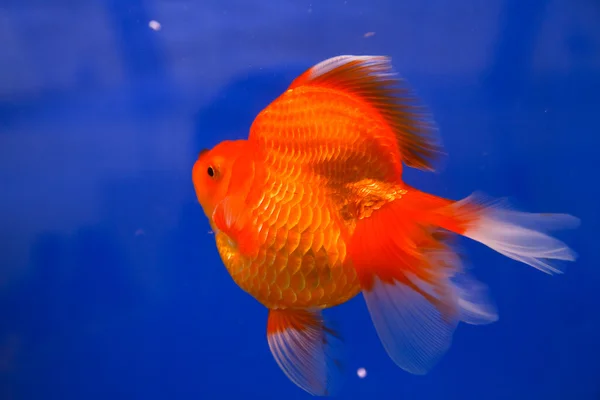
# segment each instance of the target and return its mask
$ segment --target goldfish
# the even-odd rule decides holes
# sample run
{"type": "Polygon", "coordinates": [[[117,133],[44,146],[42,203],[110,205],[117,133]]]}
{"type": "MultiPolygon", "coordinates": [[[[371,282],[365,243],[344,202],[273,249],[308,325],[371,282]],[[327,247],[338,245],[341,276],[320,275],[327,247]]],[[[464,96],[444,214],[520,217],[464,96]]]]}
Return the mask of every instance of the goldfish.
{"type": "Polygon", "coordinates": [[[444,153],[433,118],[406,83],[393,69],[389,56],[346,56],[328,58],[305,71],[279,96],[257,115],[250,127],[247,139],[223,141],[209,150],[201,150],[192,168],[192,179],[197,199],[210,223],[220,257],[235,283],[269,310],[266,331],[269,349],[284,374],[300,388],[317,397],[336,394],[343,376],[343,338],[322,311],[347,302],[361,293],[382,346],[395,364],[411,374],[427,374],[448,350],[459,322],[475,325],[490,324],[498,319],[498,313],[486,287],[467,272],[455,242],[462,235],[508,257],[549,274],[561,273],[561,263],[576,261],[576,253],[549,232],[578,226],[580,219],[568,214],[537,214],[514,210],[505,201],[488,198],[477,192],[455,201],[418,190],[403,181],[404,167],[433,172],[444,153]]]}

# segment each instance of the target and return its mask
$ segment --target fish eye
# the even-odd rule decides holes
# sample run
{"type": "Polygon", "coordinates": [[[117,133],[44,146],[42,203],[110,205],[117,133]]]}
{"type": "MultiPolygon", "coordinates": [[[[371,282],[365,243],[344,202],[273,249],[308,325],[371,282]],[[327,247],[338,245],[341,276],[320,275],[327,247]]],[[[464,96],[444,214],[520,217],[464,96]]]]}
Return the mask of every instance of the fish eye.
{"type": "Polygon", "coordinates": [[[215,171],[213,167],[211,166],[210,165],[207,169],[207,173],[210,177],[214,177],[215,175],[215,171]]]}

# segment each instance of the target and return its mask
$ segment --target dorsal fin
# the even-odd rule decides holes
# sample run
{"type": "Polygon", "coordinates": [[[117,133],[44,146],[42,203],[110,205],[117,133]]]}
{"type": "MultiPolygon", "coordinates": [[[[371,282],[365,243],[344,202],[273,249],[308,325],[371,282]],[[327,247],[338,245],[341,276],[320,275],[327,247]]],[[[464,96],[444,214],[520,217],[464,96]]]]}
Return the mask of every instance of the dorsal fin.
{"type": "Polygon", "coordinates": [[[425,170],[434,170],[433,162],[442,154],[441,147],[433,122],[425,108],[418,104],[417,98],[401,79],[392,71],[390,59],[384,56],[359,56],[345,55],[331,58],[321,62],[306,71],[291,83],[289,90],[302,86],[317,86],[337,89],[358,97],[376,109],[391,127],[396,136],[404,164],[412,167],[425,170]]]}

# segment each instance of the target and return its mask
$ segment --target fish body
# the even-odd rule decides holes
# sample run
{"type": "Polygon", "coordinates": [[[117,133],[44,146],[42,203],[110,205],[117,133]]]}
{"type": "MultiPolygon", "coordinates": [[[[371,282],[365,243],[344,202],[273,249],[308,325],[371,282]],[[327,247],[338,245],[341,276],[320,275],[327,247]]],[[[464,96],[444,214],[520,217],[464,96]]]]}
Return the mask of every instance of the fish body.
{"type": "Polygon", "coordinates": [[[429,371],[449,347],[457,323],[483,324],[495,321],[498,316],[485,287],[464,272],[451,240],[458,235],[469,237],[507,256],[549,273],[559,272],[556,261],[575,261],[575,253],[561,242],[547,234],[546,230],[576,226],[577,218],[562,214],[531,214],[515,211],[475,194],[457,202],[422,192],[402,181],[403,166],[432,171],[442,151],[430,117],[402,81],[394,75],[388,58],[371,56],[342,56],[322,61],[297,78],[284,93],[258,114],[250,129],[248,140],[224,141],[210,150],[201,152],[191,172],[197,196],[214,231],[218,252],[235,283],[270,310],[267,328],[268,343],[277,363],[291,380],[312,395],[333,394],[341,376],[340,334],[331,329],[321,310],[339,305],[362,293],[383,346],[394,361],[405,370],[419,375],[429,371]]]}

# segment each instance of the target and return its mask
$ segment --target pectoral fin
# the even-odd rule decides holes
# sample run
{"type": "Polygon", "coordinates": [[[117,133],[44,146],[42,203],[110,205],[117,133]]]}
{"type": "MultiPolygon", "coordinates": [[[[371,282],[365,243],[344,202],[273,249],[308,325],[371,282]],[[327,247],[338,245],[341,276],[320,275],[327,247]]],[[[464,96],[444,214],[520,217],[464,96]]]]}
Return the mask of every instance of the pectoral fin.
{"type": "Polygon", "coordinates": [[[270,310],[267,329],[268,344],[275,359],[287,377],[302,389],[315,396],[327,396],[333,394],[339,386],[342,366],[339,354],[341,347],[341,338],[336,332],[327,326],[320,311],[292,310],[270,310]]]}

